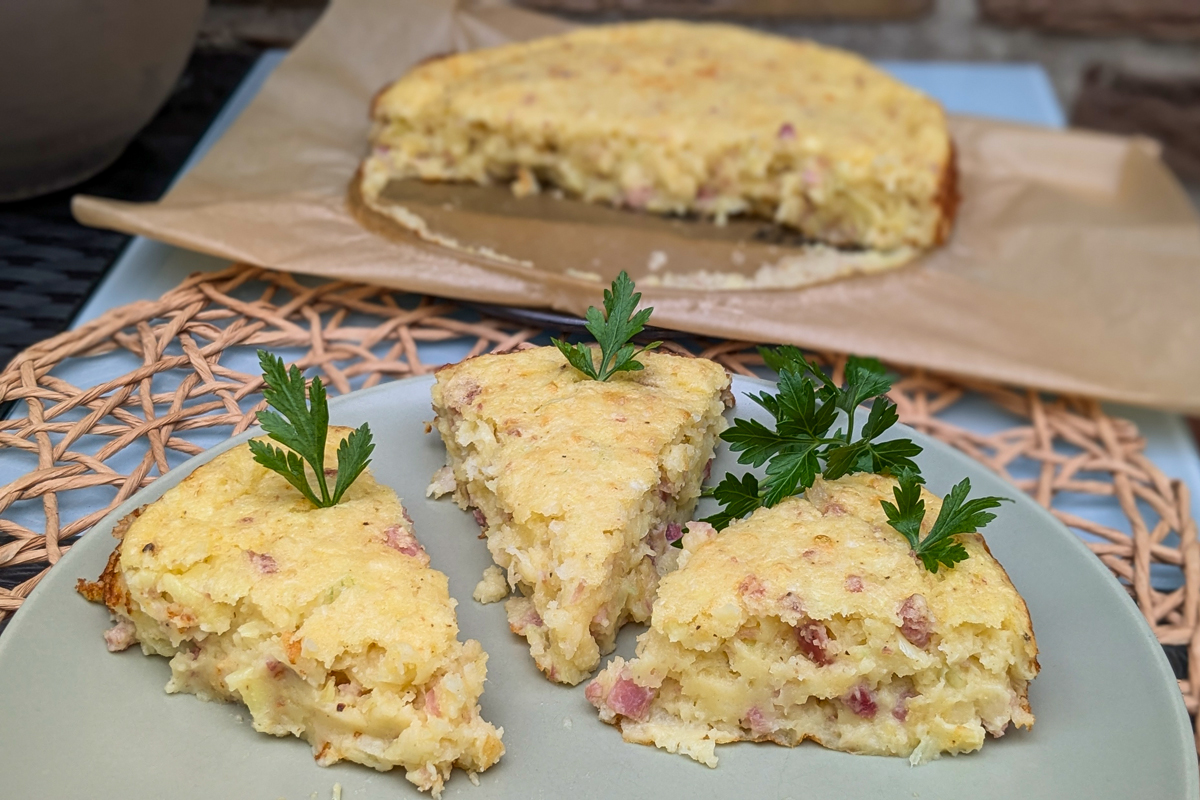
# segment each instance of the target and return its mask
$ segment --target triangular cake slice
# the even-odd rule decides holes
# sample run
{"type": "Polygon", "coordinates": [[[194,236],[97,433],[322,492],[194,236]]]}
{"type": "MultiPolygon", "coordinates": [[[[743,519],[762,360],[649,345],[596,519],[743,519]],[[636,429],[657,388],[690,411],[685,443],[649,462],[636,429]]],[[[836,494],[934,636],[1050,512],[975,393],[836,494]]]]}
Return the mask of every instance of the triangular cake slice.
{"type": "MultiPolygon", "coordinates": [[[[206,463],[155,502],[125,518],[113,532],[121,539],[98,583],[79,583],[86,598],[105,601],[118,623],[104,635],[111,651],[140,643],[144,652],[169,657],[172,675],[167,692],[190,692],[204,699],[243,702],[259,732],[304,737],[323,766],[345,759],[381,770],[403,767],[410,782],[437,795],[455,765],[473,774],[491,767],[503,753],[502,732],[481,718],[478,703],[485,678],[487,657],[476,640],[460,641],[446,576],[433,569],[396,494],[364,471],[336,506],[316,509],[280,476],[254,462],[248,445],[240,445],[206,463]]],[[[330,427],[326,463],[336,463],[336,447],[351,429],[330,427]]]]}
{"type": "Polygon", "coordinates": [[[433,392],[436,426],[447,448],[449,472],[435,478],[434,487],[452,488],[461,507],[473,507],[485,531],[490,552],[518,593],[506,602],[511,629],[527,638],[536,664],[550,679],[572,685],[584,679],[613,648],[617,632],[627,620],[648,620],[660,573],[673,563],[675,550],[669,546],[694,508],[732,397],[728,373],[713,361],[656,353],[641,353],[644,370],[618,373],[605,382],[585,378],[553,346],[479,357],[439,370],[433,392]]]}
{"type": "MultiPolygon", "coordinates": [[[[585,691],[603,720],[618,726],[627,741],[656,745],[715,767],[714,744],[745,740],[794,745],[809,738],[827,747],[857,753],[908,756],[914,765],[947,753],[976,751],[988,733],[1000,737],[1009,725],[1029,728],[1033,723],[1026,688],[1038,672],[1037,649],[1026,605],[978,533],[958,537],[971,557],[949,569],[930,574],[912,555],[906,540],[889,526],[879,501],[892,498],[893,478],[860,473],[827,483],[819,479],[808,493],[759,510],[719,534],[703,523],[690,523],[677,571],[662,580],[650,629],[639,638],[634,660],[614,659],[585,691]]],[[[926,508],[923,536],[940,510],[941,500],[923,490],[926,508]]]]}

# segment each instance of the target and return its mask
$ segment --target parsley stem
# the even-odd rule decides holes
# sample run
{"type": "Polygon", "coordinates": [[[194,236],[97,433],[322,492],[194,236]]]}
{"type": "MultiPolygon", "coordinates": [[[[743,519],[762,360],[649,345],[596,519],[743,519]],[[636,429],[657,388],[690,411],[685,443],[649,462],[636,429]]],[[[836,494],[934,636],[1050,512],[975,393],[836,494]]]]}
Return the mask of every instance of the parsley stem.
{"type": "MultiPolygon", "coordinates": [[[[328,489],[323,463],[316,463],[310,462],[314,470],[314,474],[316,475],[321,495],[322,506],[327,507],[333,504],[331,500],[331,496],[328,489]]],[[[322,456],[324,453],[324,442],[322,442],[322,456]]]]}

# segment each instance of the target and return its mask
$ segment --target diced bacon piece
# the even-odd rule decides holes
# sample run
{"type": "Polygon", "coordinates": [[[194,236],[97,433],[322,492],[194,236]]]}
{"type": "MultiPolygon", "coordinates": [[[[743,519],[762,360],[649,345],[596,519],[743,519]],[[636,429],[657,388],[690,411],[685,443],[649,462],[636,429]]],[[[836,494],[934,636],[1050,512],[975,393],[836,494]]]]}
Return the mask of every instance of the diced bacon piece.
{"type": "Polygon", "coordinates": [[[755,706],[749,709],[744,718],[750,732],[756,736],[762,736],[771,732],[775,727],[765,713],[759,707],[755,706]]]}
{"type": "Polygon", "coordinates": [[[463,377],[447,386],[446,403],[453,409],[461,409],[471,404],[482,391],[481,386],[472,377],[463,377]]]}
{"type": "Polygon", "coordinates": [[[268,554],[262,554],[252,551],[247,550],[246,552],[252,564],[260,574],[273,574],[278,572],[278,567],[274,558],[268,554]]]}
{"type": "Polygon", "coordinates": [[[471,508],[472,514],[475,520],[482,530],[487,530],[487,525],[486,518],[483,512],[477,508],[471,508]]]}
{"type": "Polygon", "coordinates": [[[635,720],[643,720],[656,692],[652,689],[644,687],[623,676],[617,679],[608,695],[606,702],[609,708],[616,713],[635,720]]]}
{"type": "Polygon", "coordinates": [[[424,564],[429,564],[428,556],[421,545],[409,531],[398,523],[388,527],[384,532],[386,545],[405,555],[416,558],[424,564]]]}
{"type": "Polygon", "coordinates": [[[653,187],[645,186],[632,189],[626,190],[624,194],[624,200],[627,205],[635,209],[644,209],[653,196],[653,187]]]}
{"type": "Polygon", "coordinates": [[[907,701],[912,697],[917,696],[911,690],[905,689],[898,695],[896,703],[891,712],[892,717],[902,723],[906,721],[908,712],[907,705],[907,701]]]}
{"type": "Polygon", "coordinates": [[[796,139],[796,131],[794,127],[791,123],[785,123],[778,129],[777,138],[784,141],[796,139]]]}
{"type": "Polygon", "coordinates": [[[819,666],[826,666],[833,662],[833,656],[828,652],[829,639],[826,627],[820,622],[810,619],[803,622],[795,628],[799,650],[811,661],[819,666]]]}
{"type": "Polygon", "coordinates": [[[864,585],[861,577],[857,575],[848,575],[845,580],[844,585],[846,591],[853,593],[862,593],[864,585]]]}
{"type": "Polygon", "coordinates": [[[536,628],[544,627],[544,621],[537,611],[532,601],[527,598],[519,598],[520,605],[510,608],[514,613],[509,615],[510,629],[519,635],[524,635],[526,630],[531,627],[536,628]]]}
{"type": "Polygon", "coordinates": [[[711,472],[714,460],[714,458],[710,458],[706,463],[704,470],[703,477],[703,481],[707,482],[711,476],[711,472]]]}
{"type": "Polygon", "coordinates": [[[652,563],[656,563],[656,559],[666,552],[669,542],[668,536],[670,526],[674,524],[676,528],[680,527],[675,523],[659,523],[651,528],[648,532],[644,540],[645,544],[649,549],[652,563]]]}
{"type": "Polygon", "coordinates": [[[1006,720],[1001,724],[999,725],[992,723],[988,720],[982,720],[983,727],[984,727],[988,734],[994,738],[999,738],[1004,736],[1007,730],[1009,722],[1006,720]]]}
{"type": "Polygon", "coordinates": [[[610,622],[609,610],[607,606],[603,606],[595,613],[591,621],[591,628],[594,629],[604,630],[609,626],[610,622]]]}
{"type": "Polygon", "coordinates": [[[183,631],[194,627],[198,624],[198,620],[193,612],[178,603],[169,603],[165,609],[168,620],[177,630],[183,631]]]}
{"type": "Polygon", "coordinates": [[[436,687],[431,687],[424,693],[424,704],[426,712],[430,715],[436,717],[441,716],[438,701],[438,697],[436,687]]]}
{"type": "Polygon", "coordinates": [[[667,524],[665,531],[665,538],[668,543],[672,543],[683,537],[683,527],[678,523],[672,522],[667,524]]]}
{"type": "Polygon", "coordinates": [[[762,597],[766,594],[766,589],[759,578],[755,574],[750,574],[745,577],[738,586],[738,592],[740,596],[751,599],[757,599],[762,597]]]}
{"type": "Polygon", "coordinates": [[[686,526],[687,530],[682,539],[683,544],[685,549],[693,551],[701,544],[718,536],[718,532],[711,524],[700,521],[689,521],[686,526]]]}
{"type": "Polygon", "coordinates": [[[782,596],[779,601],[780,605],[789,616],[798,617],[803,617],[805,613],[804,605],[800,597],[793,592],[789,591],[782,596]]]}
{"type": "Polygon", "coordinates": [[[925,598],[919,594],[914,594],[904,600],[899,610],[899,616],[901,620],[901,633],[910,642],[917,647],[924,648],[928,644],[933,625],[925,598]]]}
{"type": "Polygon", "coordinates": [[[268,658],[265,663],[266,668],[271,677],[278,679],[287,671],[287,667],[282,663],[272,658],[268,658]]]}
{"type": "Polygon", "coordinates": [[[846,695],[842,699],[843,703],[856,715],[865,719],[874,719],[877,712],[877,704],[873,693],[865,683],[859,683],[846,695]]]}
{"type": "Polygon", "coordinates": [[[127,619],[120,619],[109,629],[103,634],[108,652],[117,652],[125,650],[136,642],[136,629],[133,622],[127,619]]]}
{"type": "Polygon", "coordinates": [[[604,691],[603,686],[596,680],[592,680],[585,689],[585,698],[594,706],[598,708],[602,707],[604,691]]]}

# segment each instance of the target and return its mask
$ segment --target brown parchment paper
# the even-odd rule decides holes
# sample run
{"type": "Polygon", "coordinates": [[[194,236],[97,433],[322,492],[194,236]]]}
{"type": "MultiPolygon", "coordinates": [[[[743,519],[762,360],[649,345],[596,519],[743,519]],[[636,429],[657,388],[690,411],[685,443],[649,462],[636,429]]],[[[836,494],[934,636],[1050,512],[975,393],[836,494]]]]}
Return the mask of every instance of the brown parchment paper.
{"type": "MultiPolygon", "coordinates": [[[[711,290],[644,288],[657,325],[703,334],[869,354],[894,362],[1044,389],[1200,413],[1200,229],[1186,195],[1159,160],[1157,147],[1147,140],[1033,128],[955,117],[952,128],[960,160],[962,203],[955,232],[947,246],[901,269],[795,290],[711,290]]],[[[204,159],[158,203],[142,205],[78,196],[73,209],[82,223],[139,234],[231,259],[295,272],[368,282],[446,297],[555,309],[580,314],[599,299],[600,284],[570,275],[567,270],[592,271],[587,264],[555,262],[554,237],[575,236],[544,220],[514,214],[490,233],[519,242],[536,236],[547,261],[528,268],[457,253],[389,229],[385,236],[358,223],[347,208],[347,188],[367,148],[369,101],[375,92],[419,60],[442,53],[555,33],[566,26],[551,18],[504,6],[460,6],[449,0],[335,0],[319,24],[284,60],[257,97],[204,159]]],[[[606,276],[624,267],[645,275],[652,239],[622,236],[623,225],[592,228],[606,276]]],[[[687,254],[666,253],[671,271],[686,269],[687,254]]]]}

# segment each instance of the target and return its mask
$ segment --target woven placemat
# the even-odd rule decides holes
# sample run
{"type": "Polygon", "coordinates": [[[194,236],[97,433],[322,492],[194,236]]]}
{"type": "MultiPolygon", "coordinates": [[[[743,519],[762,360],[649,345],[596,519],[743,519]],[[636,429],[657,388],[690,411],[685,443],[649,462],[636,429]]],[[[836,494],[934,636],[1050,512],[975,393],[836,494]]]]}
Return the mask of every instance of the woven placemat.
{"type": "MultiPolygon", "coordinates": [[[[436,369],[419,357],[417,343],[466,339],[472,354],[513,348],[540,335],[541,331],[481,315],[450,302],[401,295],[389,290],[360,284],[303,282],[290,274],[235,265],[221,272],[194,276],[159,300],[133,303],[24,351],[0,375],[0,401],[24,401],[11,419],[0,422],[0,447],[29,462],[28,473],[0,488],[0,618],[12,613],[76,539],[119,503],[182,460],[251,425],[261,404],[261,376],[231,369],[227,355],[239,349],[269,348],[323,378],[338,393],[436,369]],[[112,378],[96,386],[76,387],[55,374],[64,363],[105,359],[112,378]],[[108,504],[80,503],[77,492],[107,488],[108,504]]],[[[892,396],[904,422],[961,449],[1025,490],[1069,527],[1100,538],[1089,546],[1130,593],[1161,643],[1189,648],[1189,674],[1179,685],[1190,714],[1200,708],[1200,552],[1187,486],[1169,478],[1144,456],[1145,443],[1133,422],[1107,415],[1094,400],[1059,397],[899,368],[892,396]],[[1011,425],[988,435],[967,430],[951,421],[957,404],[982,397],[1007,413],[1011,425]],[[1129,533],[1065,512],[1059,500],[1083,494],[1121,510],[1129,533]],[[1151,568],[1180,570],[1182,587],[1160,592],[1151,583],[1151,568]]],[[[752,376],[763,362],[749,343],[698,340],[690,350],[676,341],[663,346],[715,359],[733,372],[752,376]]],[[[839,373],[846,357],[824,352],[819,358],[839,373]]]]}

